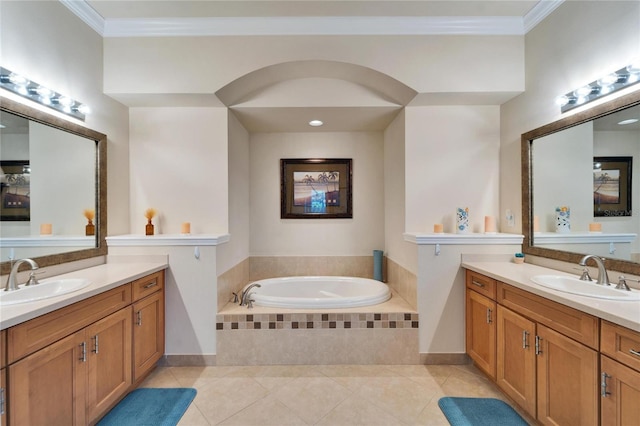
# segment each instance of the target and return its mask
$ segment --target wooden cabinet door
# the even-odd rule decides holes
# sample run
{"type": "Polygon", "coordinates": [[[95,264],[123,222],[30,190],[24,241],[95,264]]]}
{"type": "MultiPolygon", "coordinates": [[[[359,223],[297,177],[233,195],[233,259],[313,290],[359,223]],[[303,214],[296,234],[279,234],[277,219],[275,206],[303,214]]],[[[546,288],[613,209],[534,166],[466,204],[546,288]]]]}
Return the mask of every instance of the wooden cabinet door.
{"type": "Polygon", "coordinates": [[[134,323],[133,328],[133,377],[134,383],[145,375],[154,366],[164,353],[165,338],[164,329],[164,291],[159,291],[134,304],[133,307],[133,319],[134,323]]]}
{"type": "Polygon", "coordinates": [[[498,304],[497,311],[497,363],[496,382],[499,387],[529,414],[534,418],[536,413],[536,358],[534,345],[536,329],[535,323],[516,313],[498,304]]]}
{"type": "Polygon", "coordinates": [[[12,426],[23,425],[83,425],[87,423],[85,416],[86,374],[87,369],[84,332],[79,331],[9,366],[9,386],[11,393],[9,400],[9,410],[12,426]]]}
{"type": "Polygon", "coordinates": [[[132,382],[131,345],[131,308],[127,307],[116,312],[89,326],[85,329],[87,345],[88,372],[87,381],[87,414],[89,421],[93,420],[110,408],[122,395],[128,391],[132,382]]]}
{"type": "Polygon", "coordinates": [[[538,405],[537,418],[542,424],[555,425],[579,425],[583,426],[598,425],[599,417],[598,408],[599,404],[598,389],[598,353],[592,349],[538,323],[537,334],[539,341],[539,348],[537,360],[537,393],[538,405]]]}
{"type": "Polygon", "coordinates": [[[630,368],[605,356],[601,356],[601,426],[640,426],[640,372],[630,368]]]}
{"type": "Polygon", "coordinates": [[[492,300],[476,292],[466,289],[466,349],[467,353],[475,363],[482,370],[493,379],[495,379],[496,369],[496,336],[495,317],[496,303],[492,300]]]}
{"type": "Polygon", "coordinates": [[[6,373],[6,369],[2,368],[0,371],[0,426],[5,426],[8,424],[7,419],[8,415],[7,414],[7,392],[6,373]]]}

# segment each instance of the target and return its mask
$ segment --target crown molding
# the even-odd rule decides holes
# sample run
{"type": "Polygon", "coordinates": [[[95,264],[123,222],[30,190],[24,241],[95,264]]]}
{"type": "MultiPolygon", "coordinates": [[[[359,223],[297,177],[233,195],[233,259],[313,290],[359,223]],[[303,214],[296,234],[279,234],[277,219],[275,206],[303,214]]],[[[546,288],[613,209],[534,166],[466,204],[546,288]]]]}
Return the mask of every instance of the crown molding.
{"type": "Polygon", "coordinates": [[[517,17],[367,17],[240,17],[192,18],[126,19],[105,19],[84,0],[59,0],[62,4],[103,37],[219,36],[318,35],[525,35],[564,2],[564,0],[541,0],[523,18],[517,17]]]}
{"type": "Polygon", "coordinates": [[[413,243],[417,245],[431,245],[435,244],[444,245],[483,245],[487,244],[494,245],[521,245],[525,236],[517,234],[498,233],[490,234],[473,233],[467,234],[431,234],[405,233],[403,236],[405,241],[413,243]]]}
{"type": "Polygon", "coordinates": [[[525,15],[523,19],[524,29],[525,34],[531,30],[550,14],[564,2],[564,0],[541,0],[525,15]]]}

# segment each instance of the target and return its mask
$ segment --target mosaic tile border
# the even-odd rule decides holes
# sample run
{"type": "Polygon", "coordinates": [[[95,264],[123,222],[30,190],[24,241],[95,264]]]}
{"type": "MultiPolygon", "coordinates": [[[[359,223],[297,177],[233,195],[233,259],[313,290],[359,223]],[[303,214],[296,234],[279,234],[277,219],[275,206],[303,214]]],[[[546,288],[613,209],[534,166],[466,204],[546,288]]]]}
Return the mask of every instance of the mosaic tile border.
{"type": "Polygon", "coordinates": [[[216,331],[226,330],[288,329],[385,329],[404,328],[419,329],[418,313],[350,313],[340,314],[332,313],[328,314],[318,313],[308,314],[300,313],[286,314],[252,314],[216,315],[216,331]]]}

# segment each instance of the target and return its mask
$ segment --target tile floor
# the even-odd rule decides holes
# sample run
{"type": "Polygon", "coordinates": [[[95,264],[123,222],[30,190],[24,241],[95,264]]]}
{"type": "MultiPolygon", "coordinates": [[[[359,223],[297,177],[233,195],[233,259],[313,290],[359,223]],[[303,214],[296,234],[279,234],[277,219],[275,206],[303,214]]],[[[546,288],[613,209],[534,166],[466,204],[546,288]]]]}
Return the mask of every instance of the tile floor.
{"type": "Polygon", "coordinates": [[[504,398],[497,388],[474,367],[469,365],[326,365],[296,366],[191,367],[159,367],[142,383],[141,387],[195,387],[198,394],[180,422],[179,426],[218,425],[259,426],[266,425],[329,425],[333,426],[376,425],[449,425],[437,404],[439,397],[446,396],[489,397],[504,398]]]}

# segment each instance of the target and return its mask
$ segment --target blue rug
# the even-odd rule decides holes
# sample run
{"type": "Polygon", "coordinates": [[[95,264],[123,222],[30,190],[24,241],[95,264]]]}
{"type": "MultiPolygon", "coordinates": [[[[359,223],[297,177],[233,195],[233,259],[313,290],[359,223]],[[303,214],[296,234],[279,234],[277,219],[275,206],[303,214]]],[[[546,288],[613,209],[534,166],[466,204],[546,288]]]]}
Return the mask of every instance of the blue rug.
{"type": "Polygon", "coordinates": [[[453,426],[528,426],[528,423],[511,407],[503,401],[493,398],[474,398],[452,397],[443,397],[437,402],[440,408],[449,422],[453,426]]]}
{"type": "Polygon", "coordinates": [[[196,394],[196,390],[192,388],[139,388],[130,393],[100,420],[98,426],[172,426],[176,426],[196,394]]]}

